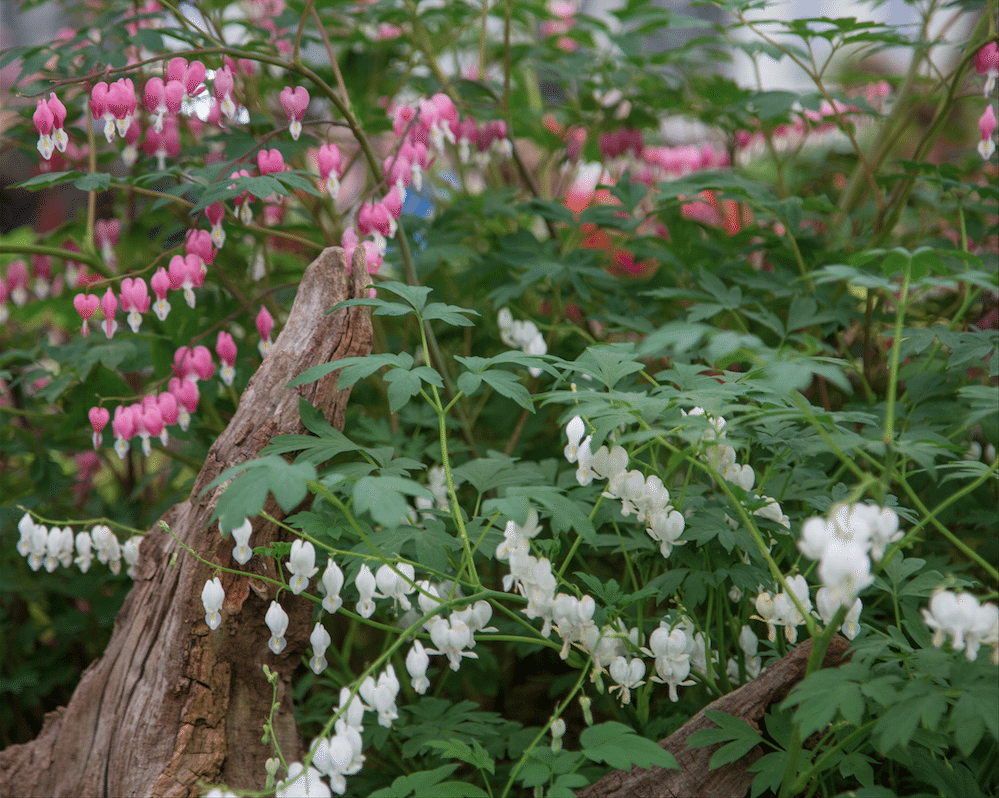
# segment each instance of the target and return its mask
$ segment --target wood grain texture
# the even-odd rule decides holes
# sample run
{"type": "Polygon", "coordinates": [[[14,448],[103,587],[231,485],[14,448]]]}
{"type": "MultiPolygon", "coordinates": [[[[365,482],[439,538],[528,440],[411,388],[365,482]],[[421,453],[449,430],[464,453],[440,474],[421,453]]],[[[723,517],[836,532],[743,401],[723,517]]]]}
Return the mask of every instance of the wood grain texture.
{"type": "MultiPolygon", "coordinates": [[[[709,704],[669,737],[659,741],[660,746],[674,755],[682,769],[672,770],[656,767],[645,769],[635,767],[630,771],[613,771],[592,785],[576,792],[577,798],[742,798],[747,795],[754,775],[746,769],[764,755],[759,745],[737,761],[710,771],[708,766],[711,755],[725,743],[688,749],[685,742],[697,731],[717,727],[706,717],[705,710],[716,710],[743,719],[756,728],[770,707],[783,701],[794,687],[804,676],[812,645],[810,638],[767,668],[755,679],[709,704]]],[[[850,644],[837,634],[832,640],[823,661],[823,667],[836,667],[841,664],[850,644]]]]}
{"type": "MultiPolygon", "coordinates": [[[[302,749],[291,711],[290,678],[308,644],[313,605],[306,598],[282,595],[282,605],[290,617],[287,648],[279,657],[270,653],[264,615],[276,591],[254,576],[273,576],[274,564],[257,557],[241,568],[246,575],[221,574],[226,596],[219,630],[208,631],[199,595],[212,570],[189,555],[156,524],[142,540],[137,576],[117,618],[106,653],[86,670],[68,705],[48,714],[36,740],[0,751],[0,795],[15,798],[67,796],[190,796],[200,794],[199,782],[223,782],[235,788],[259,789],[265,779],[264,763],[272,750],[261,743],[262,725],[269,711],[272,691],[261,670],[264,663],[277,672],[281,709],[275,720],[277,736],[288,761],[300,758],[302,749]]],[[[339,358],[370,354],[372,334],[368,307],[353,307],[326,314],[337,301],[360,296],[369,281],[362,247],[349,270],[342,248],[327,248],[305,271],[286,325],[244,391],[233,419],[211,448],[189,498],[162,516],[177,537],[209,561],[239,570],[231,555],[233,542],[208,523],[222,488],[200,495],[207,484],[227,468],[253,458],[275,435],[304,432],[297,409],[300,395],[320,408],[333,426],[342,431],[349,390],[337,391],[336,372],[317,382],[289,390],[285,385],[307,368],[339,358]]],[[[250,543],[255,546],[288,539],[285,531],[257,517],[250,543]]],[[[284,513],[269,496],[265,510],[279,519],[284,513]]]]}

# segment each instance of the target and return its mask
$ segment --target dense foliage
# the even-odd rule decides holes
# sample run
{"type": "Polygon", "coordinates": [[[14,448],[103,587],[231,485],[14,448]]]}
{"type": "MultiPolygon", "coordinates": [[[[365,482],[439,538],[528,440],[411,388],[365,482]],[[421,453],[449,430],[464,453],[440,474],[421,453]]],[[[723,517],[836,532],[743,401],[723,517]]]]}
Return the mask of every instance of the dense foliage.
{"type": "MultiPolygon", "coordinates": [[[[144,530],[183,497],[287,312],[303,269],[324,246],[365,247],[371,282],[376,341],[373,355],[309,369],[298,385],[335,370],[354,393],[343,433],[303,403],[304,436],[276,437],[259,459],[232,470],[209,534],[233,535],[233,560],[212,565],[237,572],[251,557],[279,557],[287,576],[268,617],[275,657],[284,649],[281,602],[314,601],[316,627],[296,691],[297,722],[313,746],[307,766],[276,759],[260,783],[360,795],[570,795],[612,768],[676,764],[654,742],[812,636],[810,674],[758,729],[721,713],[694,744],[727,743],[711,759],[719,767],[762,745],[751,794],[995,795],[999,766],[997,479],[999,432],[999,194],[995,154],[996,2],[914,3],[925,24],[911,31],[854,18],[764,22],[763,2],[714,2],[726,21],[717,27],[635,0],[598,19],[565,2],[211,2],[197,4],[90,2],[55,44],[5,51],[0,63],[17,65],[22,113],[3,133],[39,166],[23,184],[45,202],[80,208],[54,225],[21,226],[0,237],[2,580],[0,672],[3,744],[30,739],[106,641],[144,530]],[[762,90],[717,70],[736,51],[753,60],[788,56],[814,84],[808,91],[762,90]],[[313,495],[310,509],[285,519],[300,541],[254,550],[251,527],[269,491],[288,512],[313,495]],[[959,40],[926,39],[930,20],[964,10],[971,21],[959,40]],[[852,658],[839,669],[817,668],[835,632],[850,638],[852,658]],[[651,46],[653,33],[682,28],[699,34],[668,50],[651,46]],[[878,74],[880,52],[906,47],[905,72],[878,74]]],[[[227,622],[221,584],[209,581],[202,598],[211,630],[227,622]]]]}

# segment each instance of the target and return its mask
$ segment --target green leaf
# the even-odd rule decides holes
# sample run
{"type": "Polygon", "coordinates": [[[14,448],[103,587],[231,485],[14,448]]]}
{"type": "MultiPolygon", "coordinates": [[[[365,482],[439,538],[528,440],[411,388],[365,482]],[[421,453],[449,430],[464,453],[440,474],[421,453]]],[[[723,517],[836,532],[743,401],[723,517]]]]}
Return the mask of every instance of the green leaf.
{"type": "Polygon", "coordinates": [[[604,762],[614,769],[623,770],[629,769],[634,765],[647,769],[653,765],[669,769],[680,769],[679,765],[671,753],[661,748],[656,742],[638,736],[633,729],[621,723],[611,721],[585,728],[580,736],[580,746],[585,757],[596,762],[604,762]]]}
{"type": "Polygon", "coordinates": [[[385,787],[370,794],[370,798],[407,798],[413,794],[415,790],[424,790],[439,784],[460,766],[456,764],[450,764],[426,771],[421,771],[408,775],[400,776],[395,779],[390,787],[385,787]]]}
{"type": "Polygon", "coordinates": [[[867,671],[866,667],[857,663],[848,663],[840,668],[818,670],[798,683],[781,706],[782,710],[796,705],[795,721],[800,724],[801,736],[806,737],[817,731],[826,729],[840,711],[843,717],[856,725],[862,718],[865,705],[859,682],[867,671]]]}
{"type": "Polygon", "coordinates": [[[498,393],[511,399],[524,408],[533,413],[534,409],[532,396],[518,376],[505,371],[495,370],[481,372],[476,376],[488,384],[498,393]]]}
{"type": "Polygon", "coordinates": [[[713,769],[737,760],[743,756],[762,741],[763,737],[744,720],[716,710],[705,710],[705,716],[719,727],[715,729],[703,729],[691,735],[687,742],[688,747],[702,747],[723,743],[727,743],[713,753],[709,762],[709,770],[713,769]]]}
{"type": "Polygon", "coordinates": [[[461,326],[470,327],[474,326],[474,322],[460,314],[468,314],[481,315],[479,312],[471,309],[462,308],[458,306],[441,303],[433,303],[426,306],[420,314],[426,320],[438,319],[455,326],[461,326]]]}
{"type": "Polygon", "coordinates": [[[522,496],[545,507],[552,513],[551,524],[556,533],[573,529],[587,542],[591,543],[595,540],[596,531],[592,522],[582,507],[554,486],[534,485],[535,486],[514,487],[508,488],[508,497],[522,496]]]}
{"type": "Polygon", "coordinates": [[[641,362],[636,362],[632,344],[615,344],[589,346],[573,363],[576,370],[589,375],[611,389],[624,377],[641,371],[644,367],[641,362]]]}
{"type": "Polygon", "coordinates": [[[39,174],[14,185],[13,188],[22,188],[35,190],[63,183],[83,177],[82,173],[76,170],[64,171],[39,174]]]}
{"type": "Polygon", "coordinates": [[[495,773],[495,762],[478,741],[473,739],[471,747],[456,737],[451,739],[430,741],[428,745],[439,750],[442,757],[458,759],[471,765],[479,770],[487,770],[491,773],[495,773]]]}
{"type": "Polygon", "coordinates": [[[109,173],[92,173],[81,176],[74,181],[74,185],[78,190],[85,191],[106,191],[110,184],[111,176],[109,173]]]}
{"type": "Polygon", "coordinates": [[[338,377],[337,387],[342,390],[353,385],[359,380],[372,374],[385,366],[393,366],[407,370],[413,365],[413,357],[407,353],[394,354],[385,353],[354,357],[342,358],[307,369],[285,386],[291,388],[313,382],[338,369],[343,369],[338,377]]]}
{"type": "Polygon", "coordinates": [[[387,527],[396,526],[407,517],[410,508],[402,494],[422,497],[433,501],[433,495],[424,487],[412,480],[394,476],[376,476],[370,475],[357,479],[353,491],[354,510],[359,513],[367,512],[377,524],[387,527]]]}
{"type": "Polygon", "coordinates": [[[207,486],[200,496],[240,472],[220,496],[209,522],[219,519],[222,527],[231,529],[238,525],[246,518],[252,518],[262,511],[268,491],[272,493],[284,512],[290,512],[304,499],[308,492],[307,482],[315,480],[317,476],[316,467],[308,462],[289,464],[281,456],[267,455],[244,464],[232,467],[221,474],[207,486]]]}
{"type": "Polygon", "coordinates": [[[420,311],[424,308],[427,298],[432,291],[431,288],[423,286],[411,286],[398,282],[385,282],[377,284],[377,291],[388,291],[401,297],[412,306],[415,310],[420,311]]]}

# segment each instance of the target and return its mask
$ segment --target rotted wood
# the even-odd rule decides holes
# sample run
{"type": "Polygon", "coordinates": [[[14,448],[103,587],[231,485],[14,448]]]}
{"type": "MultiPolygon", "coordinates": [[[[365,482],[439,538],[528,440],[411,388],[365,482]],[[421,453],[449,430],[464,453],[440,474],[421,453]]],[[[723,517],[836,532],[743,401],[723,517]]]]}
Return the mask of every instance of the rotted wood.
{"type": "MultiPolygon", "coordinates": [[[[687,749],[686,741],[697,731],[717,727],[706,717],[705,710],[716,710],[743,719],[756,728],[770,707],[783,701],[795,685],[804,677],[813,642],[809,639],[768,667],[755,679],[709,704],[669,737],[659,741],[660,746],[674,755],[682,769],[672,770],[656,767],[645,769],[634,767],[629,771],[613,771],[592,785],[576,792],[577,798],[742,798],[747,795],[755,774],[748,771],[748,767],[764,755],[759,745],[736,761],[712,770],[708,768],[711,755],[724,744],[687,749]]],[[[850,643],[837,634],[832,640],[823,660],[822,668],[838,667],[843,661],[850,643]]]]}
{"type": "MultiPolygon", "coordinates": [[[[369,308],[353,307],[326,314],[340,300],[359,297],[369,281],[362,247],[358,247],[350,270],[342,248],[327,248],[305,271],[287,323],[243,392],[235,415],[210,450],[189,498],[168,511],[161,519],[179,539],[207,560],[246,573],[220,575],[226,595],[222,624],[214,633],[207,630],[200,595],[213,570],[185,552],[170,533],[155,525],[142,540],[136,579],[119,613],[106,653],[86,670],[68,705],[48,714],[36,740],[0,751],[0,795],[15,798],[67,796],[192,796],[201,794],[201,783],[224,783],[235,788],[259,789],[265,778],[264,764],[273,749],[262,743],[262,725],[269,713],[273,688],[263,677],[264,663],[276,672],[280,709],[275,718],[276,737],[289,761],[301,757],[302,747],[291,712],[290,678],[308,645],[312,606],[304,597],[283,596],[282,605],[290,617],[287,648],[277,657],[266,646],[270,635],[263,618],[276,591],[255,576],[275,576],[273,563],[257,557],[241,568],[232,558],[233,541],[208,522],[223,488],[200,494],[225,469],[253,458],[275,435],[305,432],[298,415],[299,396],[319,407],[333,426],[342,431],[349,390],[337,390],[337,372],[315,383],[288,390],[287,383],[309,367],[339,358],[370,354],[372,337],[369,308]]],[[[259,518],[253,521],[252,546],[288,539],[282,529],[259,518]]],[[[284,515],[270,496],[265,509],[276,518],[284,515]]]]}

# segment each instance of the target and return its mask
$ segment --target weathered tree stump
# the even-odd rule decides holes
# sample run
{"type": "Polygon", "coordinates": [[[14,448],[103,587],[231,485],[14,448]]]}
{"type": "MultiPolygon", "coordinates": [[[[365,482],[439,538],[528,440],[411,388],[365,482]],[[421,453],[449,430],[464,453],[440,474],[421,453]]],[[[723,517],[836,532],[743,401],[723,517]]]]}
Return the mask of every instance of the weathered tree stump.
{"type": "MultiPolygon", "coordinates": [[[[671,735],[659,742],[659,746],[672,753],[681,766],[681,770],[670,770],[655,766],[648,769],[633,767],[631,771],[613,771],[592,785],[576,792],[577,798],[745,798],[755,775],[747,768],[763,756],[759,745],[736,761],[712,770],[708,768],[711,755],[725,743],[689,749],[685,743],[696,731],[716,727],[705,715],[705,710],[716,710],[743,719],[756,728],[770,707],[784,700],[796,684],[803,679],[812,647],[812,640],[807,640],[769,667],[754,680],[712,702],[671,735]]],[[[823,659],[823,667],[838,667],[850,645],[845,638],[835,635],[823,659]]]]}
{"type": "MultiPolygon", "coordinates": [[[[286,756],[300,759],[302,748],[292,714],[289,681],[307,645],[312,613],[311,601],[289,598],[282,602],[289,615],[288,646],[279,657],[270,653],[264,616],[276,591],[254,575],[274,576],[274,563],[255,558],[243,568],[247,576],[220,575],[226,594],[221,628],[209,633],[199,595],[212,570],[185,552],[172,536],[156,524],[143,539],[135,582],[119,613],[106,653],[86,670],[68,705],[48,714],[36,740],[0,751],[0,795],[15,798],[67,796],[189,796],[200,794],[199,782],[223,782],[236,788],[260,788],[271,748],[261,742],[263,723],[270,711],[272,690],[261,669],[265,663],[276,673],[281,710],[275,720],[276,736],[286,756]]],[[[359,297],[369,281],[362,247],[349,268],[342,248],[326,248],[305,272],[287,323],[243,393],[235,416],[211,448],[188,500],[171,508],[162,519],[179,539],[207,560],[234,569],[232,537],[223,539],[209,520],[222,488],[200,496],[206,485],[227,468],[253,458],[275,435],[305,432],[299,418],[298,402],[300,395],[322,410],[332,425],[342,431],[349,390],[337,391],[337,373],[293,390],[284,386],[305,369],[338,358],[369,354],[372,338],[369,308],[353,307],[326,314],[340,300],[359,297]]],[[[251,542],[255,547],[287,538],[283,529],[257,518],[251,542]]],[[[266,510],[279,519],[283,511],[269,498],[266,510]]]]}

